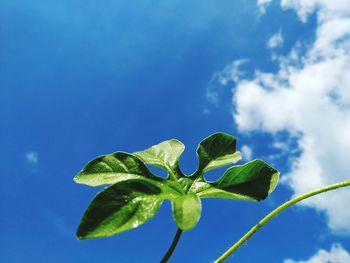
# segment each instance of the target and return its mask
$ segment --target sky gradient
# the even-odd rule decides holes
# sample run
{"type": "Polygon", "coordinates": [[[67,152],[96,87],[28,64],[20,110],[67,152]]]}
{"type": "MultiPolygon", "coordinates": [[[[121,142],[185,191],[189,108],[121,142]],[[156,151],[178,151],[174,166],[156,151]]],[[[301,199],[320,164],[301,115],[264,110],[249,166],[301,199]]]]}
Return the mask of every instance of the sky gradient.
{"type": "MultiPolygon", "coordinates": [[[[123,1],[109,0],[101,2],[90,0],[42,1],[0,0],[0,162],[1,172],[0,200],[2,233],[0,237],[0,262],[142,262],[158,262],[168,247],[176,230],[169,203],[165,202],[155,217],[143,226],[110,238],[80,241],[74,236],[81,216],[89,202],[100,189],[74,184],[73,177],[88,161],[97,156],[118,151],[134,152],[171,138],[179,139],[187,146],[179,163],[188,175],[197,167],[196,146],[202,139],[215,132],[220,131],[235,135],[246,162],[257,157],[265,160],[281,171],[281,183],[271,197],[260,203],[225,200],[204,200],[201,219],[196,228],[184,234],[170,262],[211,262],[268,212],[292,196],[322,185],[349,178],[350,139],[346,131],[350,130],[350,73],[350,5],[348,0],[333,2],[324,0],[242,1],[123,1]]],[[[346,202],[350,197],[348,189],[306,203],[284,212],[258,233],[227,262],[246,263],[259,262],[274,263],[350,263],[350,213],[346,202]]],[[[223,169],[207,174],[210,180],[219,177],[223,169]]]]}

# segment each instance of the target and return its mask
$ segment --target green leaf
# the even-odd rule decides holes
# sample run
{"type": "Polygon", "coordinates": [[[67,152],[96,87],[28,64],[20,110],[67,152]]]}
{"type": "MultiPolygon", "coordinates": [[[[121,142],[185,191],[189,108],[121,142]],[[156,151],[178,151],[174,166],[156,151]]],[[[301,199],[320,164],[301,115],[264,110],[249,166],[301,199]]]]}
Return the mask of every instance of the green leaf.
{"type": "Polygon", "coordinates": [[[247,200],[254,200],[258,201],[263,200],[274,190],[278,182],[279,176],[279,172],[275,169],[264,162],[260,160],[254,160],[244,165],[231,167],[227,170],[223,176],[213,183],[201,182],[197,183],[192,189],[192,191],[198,194],[202,198],[206,197],[227,198],[247,200]]]}
{"type": "Polygon", "coordinates": [[[175,139],[171,139],[160,143],[149,148],[143,151],[135,152],[134,155],[138,157],[147,164],[151,164],[165,169],[169,172],[170,175],[177,177],[176,173],[178,169],[178,161],[185,148],[185,146],[179,141],[175,139]]]}
{"type": "Polygon", "coordinates": [[[199,220],[201,213],[201,202],[198,196],[194,194],[188,194],[190,195],[185,195],[179,196],[176,198],[172,200],[173,217],[178,227],[183,230],[188,230],[192,228],[196,225],[199,220]]]}
{"type": "Polygon", "coordinates": [[[77,232],[78,239],[84,239],[111,236],[138,226],[153,217],[165,199],[171,200],[172,205],[173,217],[178,227],[183,230],[189,230],[197,224],[201,215],[201,203],[200,198],[212,197],[259,201],[264,199],[273,191],[277,184],[279,175],[278,171],[261,160],[255,160],[244,165],[231,167],[216,182],[207,182],[203,176],[204,172],[219,167],[237,162],[241,158],[239,153],[236,149],[236,138],[224,133],[215,133],[202,141],[199,145],[197,151],[199,162],[196,172],[191,176],[184,176],[179,167],[179,159],[184,149],[184,145],[179,141],[174,139],[166,141],[142,151],[131,154],[119,152],[99,157],[89,162],[74,179],[78,183],[96,186],[108,184],[113,184],[99,193],[91,202],[83,216],[77,232]],[[145,164],[150,164],[167,169],[170,178],[164,179],[153,175],[145,164]]]}
{"type": "Polygon", "coordinates": [[[129,180],[114,184],[99,193],[92,201],[82,217],[77,233],[78,239],[84,239],[105,237],[117,234],[130,229],[135,228],[144,223],[154,216],[160,207],[162,202],[167,197],[162,192],[161,188],[155,184],[154,184],[140,180],[129,180]]]}
{"type": "Polygon", "coordinates": [[[96,186],[108,184],[112,184],[123,181],[131,179],[138,179],[147,178],[157,180],[159,180],[159,178],[153,175],[142,161],[136,157],[130,154],[122,152],[117,152],[112,154],[101,156],[91,161],[73,178],[76,183],[85,184],[91,186],[96,186]]]}
{"type": "Polygon", "coordinates": [[[209,170],[219,167],[235,163],[241,159],[241,155],[236,149],[236,138],[230,135],[223,133],[215,133],[208,137],[203,140],[199,145],[197,149],[197,154],[199,158],[199,165],[197,171],[202,171],[203,173],[209,170]]]}

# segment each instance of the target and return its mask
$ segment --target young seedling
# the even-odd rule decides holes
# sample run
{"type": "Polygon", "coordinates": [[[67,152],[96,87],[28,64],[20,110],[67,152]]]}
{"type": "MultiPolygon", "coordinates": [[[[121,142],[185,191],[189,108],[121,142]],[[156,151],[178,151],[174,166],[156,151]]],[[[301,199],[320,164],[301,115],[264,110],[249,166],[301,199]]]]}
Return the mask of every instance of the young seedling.
{"type": "Polygon", "coordinates": [[[167,200],[171,201],[173,217],[178,229],[171,245],[161,262],[167,262],[176,246],[182,231],[191,229],[198,223],[201,213],[201,198],[224,198],[254,201],[264,200],[276,187],[279,176],[279,172],[261,160],[254,160],[243,165],[233,166],[227,169],[225,173],[217,180],[213,182],[206,181],[204,175],[207,171],[224,166],[233,164],[241,159],[241,155],[236,149],[236,138],[224,133],[216,133],[202,140],[197,149],[199,161],[198,167],[194,173],[188,176],[184,175],[179,166],[179,159],[185,147],[180,141],[174,139],[166,141],[142,151],[133,153],[117,152],[112,154],[101,156],[89,162],[73,180],[77,183],[93,186],[110,185],[96,195],[84,213],[77,231],[77,237],[81,239],[98,238],[111,236],[142,225],[154,216],[160,207],[163,201],[167,200]],[[169,176],[165,179],[151,173],[146,165],[154,165],[166,170],[169,176]]]}

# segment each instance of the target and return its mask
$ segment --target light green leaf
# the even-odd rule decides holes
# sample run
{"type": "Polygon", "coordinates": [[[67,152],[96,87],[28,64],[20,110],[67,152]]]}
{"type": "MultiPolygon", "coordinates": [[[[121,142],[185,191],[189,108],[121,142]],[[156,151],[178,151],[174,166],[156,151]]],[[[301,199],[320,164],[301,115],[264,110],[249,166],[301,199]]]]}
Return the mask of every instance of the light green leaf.
{"type": "Polygon", "coordinates": [[[131,179],[138,179],[147,178],[155,180],[161,180],[152,174],[141,160],[134,156],[130,154],[122,152],[117,152],[112,154],[101,156],[91,161],[73,178],[76,183],[85,184],[91,186],[96,186],[108,184],[112,184],[123,181],[131,179]]]}
{"type": "Polygon", "coordinates": [[[197,193],[201,198],[208,197],[227,198],[247,200],[254,200],[258,201],[263,200],[274,190],[278,182],[279,176],[279,172],[275,169],[264,162],[260,160],[254,160],[244,165],[231,167],[227,170],[224,175],[215,182],[211,183],[205,182],[199,182],[192,188],[192,192],[197,193]]]}
{"type": "Polygon", "coordinates": [[[151,164],[165,169],[174,177],[178,177],[176,173],[178,169],[178,161],[185,148],[185,146],[179,141],[175,139],[171,139],[160,143],[149,148],[143,151],[135,152],[134,155],[138,157],[147,164],[151,164]]]}
{"type": "Polygon", "coordinates": [[[140,180],[129,180],[127,181],[119,182],[100,192],[92,201],[82,217],[77,233],[78,239],[84,239],[105,237],[117,234],[130,229],[135,228],[152,218],[158,210],[163,200],[167,197],[157,185],[140,180]]]}
{"type": "Polygon", "coordinates": [[[172,200],[172,203],[173,217],[178,227],[183,230],[188,230],[192,228],[196,225],[199,220],[201,213],[201,202],[198,196],[194,194],[188,194],[190,195],[185,195],[179,196],[176,198],[172,200]]]}
{"type": "Polygon", "coordinates": [[[204,139],[199,145],[197,149],[197,154],[199,158],[199,166],[197,171],[201,171],[205,172],[212,169],[223,166],[235,163],[241,159],[241,155],[236,149],[236,138],[230,135],[223,133],[216,133],[204,139]]]}

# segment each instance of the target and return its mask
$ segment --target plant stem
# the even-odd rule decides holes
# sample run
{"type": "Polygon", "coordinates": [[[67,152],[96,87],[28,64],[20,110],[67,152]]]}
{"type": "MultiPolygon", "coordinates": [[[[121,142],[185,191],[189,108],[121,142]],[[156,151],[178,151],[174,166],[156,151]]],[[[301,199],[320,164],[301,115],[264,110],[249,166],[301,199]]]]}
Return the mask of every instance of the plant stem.
{"type": "Polygon", "coordinates": [[[171,244],[171,245],[166,253],[163,257],[160,263],[166,263],[168,261],[176,247],[179,240],[183,231],[182,230],[178,228],[171,244]]]}
{"type": "Polygon", "coordinates": [[[350,186],[350,181],[345,181],[319,188],[301,195],[290,200],[284,203],[275,209],[266,216],[252,228],[231,247],[224,253],[218,258],[213,263],[219,263],[225,260],[242,245],[254,234],[274,217],[276,216],[284,210],[293,205],[303,200],[318,194],[339,188],[350,186]]]}

